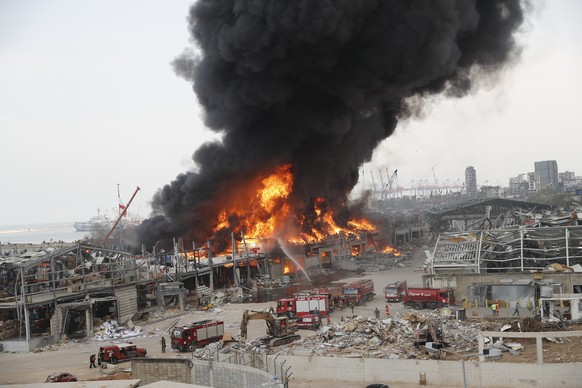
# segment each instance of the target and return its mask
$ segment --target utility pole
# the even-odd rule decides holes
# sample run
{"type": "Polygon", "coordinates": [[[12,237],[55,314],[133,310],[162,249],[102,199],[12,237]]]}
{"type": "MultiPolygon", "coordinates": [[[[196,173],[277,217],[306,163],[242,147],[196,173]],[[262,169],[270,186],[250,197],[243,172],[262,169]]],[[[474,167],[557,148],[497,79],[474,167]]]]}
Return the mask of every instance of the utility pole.
{"type": "Polygon", "coordinates": [[[208,254],[208,258],[210,273],[209,285],[211,293],[213,294],[214,293],[213,284],[213,269],[212,258],[211,245],[209,240],[207,243],[208,254]]]}
{"type": "Polygon", "coordinates": [[[236,270],[237,270],[236,261],[236,247],[234,235],[234,232],[231,232],[232,251],[233,269],[233,276],[236,288],[237,287],[239,287],[239,282],[236,270]]]}

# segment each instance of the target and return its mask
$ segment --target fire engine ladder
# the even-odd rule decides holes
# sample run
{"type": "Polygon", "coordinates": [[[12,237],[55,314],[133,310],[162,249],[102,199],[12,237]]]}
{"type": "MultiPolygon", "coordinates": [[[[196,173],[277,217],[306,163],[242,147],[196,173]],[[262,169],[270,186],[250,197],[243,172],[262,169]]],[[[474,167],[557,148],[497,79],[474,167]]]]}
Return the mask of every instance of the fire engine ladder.
{"type": "Polygon", "coordinates": [[[180,318],[175,318],[166,329],[166,333],[167,331],[170,335],[171,334],[173,330],[180,320],[180,318]]]}

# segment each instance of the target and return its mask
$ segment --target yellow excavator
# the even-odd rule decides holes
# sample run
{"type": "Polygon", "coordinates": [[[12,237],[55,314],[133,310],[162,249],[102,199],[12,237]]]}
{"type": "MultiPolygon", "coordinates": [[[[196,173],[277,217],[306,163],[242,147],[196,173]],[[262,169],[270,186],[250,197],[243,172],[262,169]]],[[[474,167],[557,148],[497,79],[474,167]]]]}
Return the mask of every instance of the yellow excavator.
{"type": "Polygon", "coordinates": [[[300,338],[300,335],[296,334],[298,327],[296,322],[285,316],[277,317],[271,313],[266,311],[256,311],[244,310],[241,325],[241,336],[245,341],[247,337],[247,331],[248,321],[253,320],[265,320],[267,327],[267,332],[268,336],[259,338],[261,342],[269,344],[271,346],[277,346],[295,341],[300,338]]]}

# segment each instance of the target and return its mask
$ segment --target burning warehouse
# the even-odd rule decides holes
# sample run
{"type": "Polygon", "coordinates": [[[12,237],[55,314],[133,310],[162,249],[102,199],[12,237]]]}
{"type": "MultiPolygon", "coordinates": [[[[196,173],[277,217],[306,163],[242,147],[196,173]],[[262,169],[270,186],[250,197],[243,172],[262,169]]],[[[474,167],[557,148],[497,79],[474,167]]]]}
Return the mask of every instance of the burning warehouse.
{"type": "Polygon", "coordinates": [[[137,239],[149,249],[157,244],[170,246],[172,238],[182,238],[185,244],[211,242],[213,252],[222,252],[229,247],[232,233],[241,242],[243,235],[249,238],[273,238],[280,242],[311,242],[337,233],[362,229],[361,203],[349,204],[348,196],[358,180],[359,165],[371,159],[375,146],[392,134],[400,120],[405,120],[420,110],[424,97],[438,94],[461,97],[470,91],[476,78],[496,73],[513,59],[518,52],[513,35],[522,23],[522,11],[518,1],[433,3],[427,2],[342,1],[338,2],[304,1],[282,3],[260,2],[198,1],[190,9],[189,28],[196,48],[176,58],[173,63],[176,73],[191,82],[204,112],[206,126],[223,136],[221,141],[205,143],[192,155],[197,169],[179,175],[156,194],[153,200],[153,215],[140,226],[137,239]]]}
{"type": "MultiPolygon", "coordinates": [[[[157,290],[162,304],[181,290],[153,288],[151,281],[160,275],[195,272],[194,281],[205,275],[211,290],[217,262],[224,268],[218,278],[226,284],[230,263],[234,281],[263,273],[270,260],[284,260],[284,254],[270,256],[275,250],[255,251],[248,241],[271,242],[297,263],[282,263],[282,271],[296,271],[315,257],[324,265],[333,265],[333,258],[345,253],[355,255],[369,250],[376,227],[366,220],[362,211],[364,201],[349,203],[348,196],[358,180],[359,165],[371,159],[375,147],[392,134],[400,120],[405,120],[421,109],[422,100],[430,95],[465,96],[471,89],[476,78],[497,72],[514,58],[517,50],[513,36],[523,20],[519,1],[446,2],[329,1],[311,0],[288,2],[216,0],[200,0],[190,9],[189,28],[200,56],[182,55],[173,61],[176,73],[190,81],[205,113],[206,126],[222,135],[221,141],[206,143],[192,155],[198,169],[180,174],[153,197],[153,216],[140,225],[136,240],[155,255],[155,261],[142,263],[126,257],[77,253],[69,271],[43,280],[53,293],[52,299],[32,302],[52,306],[68,300],[60,314],[75,316],[68,323],[91,319],[90,312],[127,318],[153,303],[157,290]],[[284,251],[301,246],[317,247],[318,256],[307,250],[302,258],[284,251]],[[97,278],[95,267],[109,264],[110,278],[97,278]],[[183,254],[173,239],[192,247],[192,257],[183,254]],[[366,239],[331,241],[362,233],[366,239]],[[83,301],[89,295],[96,308],[83,301]]],[[[27,281],[33,281],[42,267],[31,264],[2,270],[25,291],[15,290],[6,307],[25,328],[18,333],[28,335],[27,281]]],[[[63,259],[57,255],[42,259],[52,267],[63,259]]],[[[70,329],[53,325],[57,335],[70,329]]],[[[67,322],[54,311],[54,321],[67,322]]],[[[87,324],[71,332],[91,329],[87,324]]]]}

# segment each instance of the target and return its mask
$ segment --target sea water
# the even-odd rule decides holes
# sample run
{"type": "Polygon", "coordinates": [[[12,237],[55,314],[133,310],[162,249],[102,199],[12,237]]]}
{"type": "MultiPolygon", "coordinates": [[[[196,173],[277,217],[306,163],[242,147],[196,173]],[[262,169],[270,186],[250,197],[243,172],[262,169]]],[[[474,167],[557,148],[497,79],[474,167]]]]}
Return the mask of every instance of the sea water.
{"type": "Polygon", "coordinates": [[[19,225],[12,225],[0,226],[0,243],[4,244],[9,243],[28,243],[37,244],[62,241],[68,243],[77,241],[82,239],[90,233],[86,232],[77,232],[73,225],[73,222],[61,222],[59,223],[50,223],[19,225]]]}

